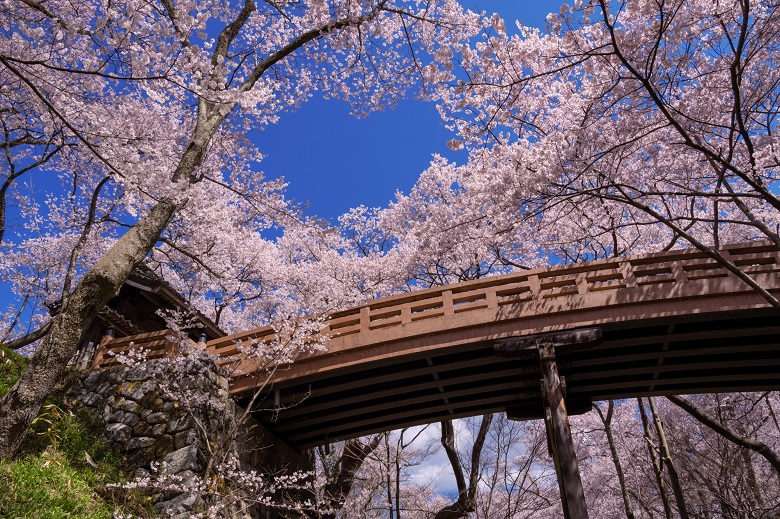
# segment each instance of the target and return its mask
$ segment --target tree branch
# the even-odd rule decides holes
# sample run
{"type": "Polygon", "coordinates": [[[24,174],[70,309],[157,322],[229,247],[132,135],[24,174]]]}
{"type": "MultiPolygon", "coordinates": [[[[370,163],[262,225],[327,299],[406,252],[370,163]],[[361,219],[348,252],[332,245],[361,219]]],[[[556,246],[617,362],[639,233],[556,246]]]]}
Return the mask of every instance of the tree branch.
{"type": "Polygon", "coordinates": [[[51,321],[36,330],[16,339],[10,341],[4,344],[7,348],[16,350],[28,345],[42,338],[47,335],[51,327],[51,321]]]}
{"type": "Polygon", "coordinates": [[[442,437],[441,441],[454,472],[458,489],[458,497],[456,501],[438,511],[434,519],[460,519],[465,517],[476,509],[476,494],[480,470],[480,463],[481,455],[487,434],[493,419],[493,414],[485,414],[482,418],[481,424],[471,452],[471,464],[468,485],[466,483],[459,457],[455,448],[454,437],[454,428],[451,420],[442,421],[442,437]]]}
{"type": "Polygon", "coordinates": [[[706,426],[730,441],[744,448],[755,452],[766,459],[770,464],[778,476],[780,476],[780,458],[769,446],[762,442],[754,439],[743,436],[720,422],[708,416],[701,410],[693,404],[679,396],[671,395],[666,397],[673,403],[685,411],[702,424],[706,426]]]}

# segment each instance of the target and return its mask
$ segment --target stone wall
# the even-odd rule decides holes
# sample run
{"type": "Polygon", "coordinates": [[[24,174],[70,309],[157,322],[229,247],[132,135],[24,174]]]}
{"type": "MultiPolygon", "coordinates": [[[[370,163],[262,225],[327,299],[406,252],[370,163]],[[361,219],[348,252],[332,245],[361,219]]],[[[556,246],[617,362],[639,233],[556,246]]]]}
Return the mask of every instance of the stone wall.
{"type": "MultiPolygon", "coordinates": [[[[128,468],[139,477],[148,475],[153,462],[162,462],[162,473],[179,475],[185,482],[203,471],[205,462],[202,436],[195,427],[194,418],[204,423],[219,423],[207,414],[198,417],[193,411],[161,390],[159,381],[146,370],[124,366],[115,366],[105,370],[94,371],[83,377],[69,390],[70,395],[105,424],[104,438],[113,450],[125,458],[128,468]]],[[[190,373],[178,373],[184,380],[184,387],[203,392],[228,403],[228,380],[218,374],[214,365],[206,362],[193,363],[190,373]]],[[[166,492],[154,496],[155,507],[161,515],[186,517],[195,504],[196,496],[192,494],[166,492]]]]}
{"type": "MultiPolygon", "coordinates": [[[[203,359],[173,364],[166,360],[150,361],[142,368],[119,365],[85,374],[70,387],[68,394],[105,424],[104,440],[127,461],[127,466],[138,478],[150,475],[153,463],[161,462],[161,474],[177,476],[186,482],[203,473],[207,462],[205,442],[226,441],[221,434],[229,420],[229,413],[241,412],[228,396],[228,380],[211,361],[203,359]]],[[[249,416],[249,421],[240,426],[240,452],[234,452],[243,467],[270,474],[307,469],[311,460],[286,445],[249,416]]],[[[153,496],[154,505],[160,515],[184,519],[198,506],[197,494],[166,491],[153,496]]]]}

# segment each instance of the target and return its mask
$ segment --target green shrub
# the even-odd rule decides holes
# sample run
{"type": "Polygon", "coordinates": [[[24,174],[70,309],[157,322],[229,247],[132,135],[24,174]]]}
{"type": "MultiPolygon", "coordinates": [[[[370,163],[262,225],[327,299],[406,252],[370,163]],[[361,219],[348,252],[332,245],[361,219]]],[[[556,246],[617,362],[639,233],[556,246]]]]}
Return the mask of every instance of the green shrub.
{"type": "Polygon", "coordinates": [[[18,354],[14,351],[4,346],[0,345],[0,396],[5,395],[10,389],[19,377],[28,364],[28,359],[18,354]]]}

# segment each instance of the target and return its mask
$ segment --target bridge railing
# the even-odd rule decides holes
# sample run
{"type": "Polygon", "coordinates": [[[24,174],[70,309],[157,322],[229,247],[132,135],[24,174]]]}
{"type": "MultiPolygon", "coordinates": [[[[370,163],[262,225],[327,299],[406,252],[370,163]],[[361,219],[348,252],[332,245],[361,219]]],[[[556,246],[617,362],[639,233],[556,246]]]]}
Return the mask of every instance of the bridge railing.
{"type": "MultiPolygon", "coordinates": [[[[735,276],[714,259],[696,249],[681,250],[559,266],[513,273],[402,294],[367,302],[363,305],[332,313],[321,333],[334,337],[342,337],[384,328],[397,327],[423,320],[466,313],[487,308],[497,309],[505,305],[524,302],[551,300],[590,293],[665,284],[730,277],[735,276]]],[[[719,252],[747,274],[780,273],[780,250],[768,240],[727,246],[719,252]]],[[[238,345],[248,341],[262,342],[271,340],[275,333],[273,327],[266,326],[212,340],[207,343],[207,352],[225,357],[240,355],[238,345]]],[[[110,344],[111,351],[126,351],[132,344],[150,349],[153,356],[162,356],[173,350],[163,337],[170,332],[162,331],[114,340],[110,344]]]]}
{"type": "Polygon", "coordinates": [[[91,369],[102,369],[110,367],[117,363],[116,355],[123,354],[142,348],[146,351],[146,359],[156,359],[174,355],[178,352],[179,341],[173,339],[173,330],[168,329],[119,338],[104,337],[97,352],[91,369]]]}
{"type": "MultiPolygon", "coordinates": [[[[334,313],[324,331],[332,336],[350,335],[381,328],[399,326],[421,320],[458,314],[486,308],[497,308],[509,304],[538,300],[545,300],[609,290],[728,277],[734,275],[714,259],[700,251],[688,249],[663,253],[569,265],[496,276],[445,287],[419,291],[369,302],[362,306],[334,313]]],[[[734,245],[720,251],[747,274],[780,272],[780,256],[776,247],[769,242],[734,245]]]]}

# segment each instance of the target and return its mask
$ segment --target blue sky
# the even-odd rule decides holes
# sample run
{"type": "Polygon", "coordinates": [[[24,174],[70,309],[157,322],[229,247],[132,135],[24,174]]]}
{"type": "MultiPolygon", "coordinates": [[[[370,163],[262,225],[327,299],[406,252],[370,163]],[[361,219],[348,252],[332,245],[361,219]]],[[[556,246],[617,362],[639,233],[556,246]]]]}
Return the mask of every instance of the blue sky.
{"type": "MultiPolygon", "coordinates": [[[[266,157],[259,166],[269,178],[284,177],[289,184],[287,196],[300,203],[309,203],[307,214],[335,221],[336,217],[361,204],[371,207],[388,205],[397,190],[408,193],[421,172],[427,167],[433,154],[438,153],[454,160],[463,160],[464,152],[455,155],[447,149],[444,143],[453,137],[444,127],[433,104],[412,100],[404,100],[395,109],[374,113],[361,120],[349,115],[350,107],[343,101],[314,98],[300,107],[296,112],[283,114],[279,123],[255,134],[256,142],[266,157]]],[[[509,30],[518,18],[526,25],[545,28],[547,13],[559,11],[562,0],[540,0],[533,2],[522,0],[464,0],[463,4],[475,11],[497,12],[505,18],[509,30]]]]}

